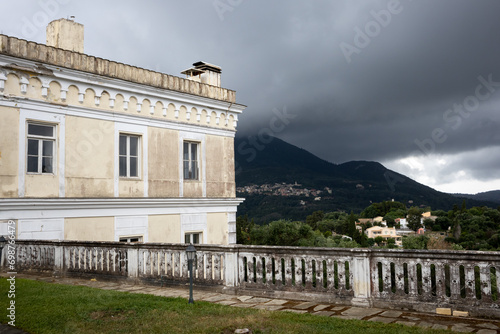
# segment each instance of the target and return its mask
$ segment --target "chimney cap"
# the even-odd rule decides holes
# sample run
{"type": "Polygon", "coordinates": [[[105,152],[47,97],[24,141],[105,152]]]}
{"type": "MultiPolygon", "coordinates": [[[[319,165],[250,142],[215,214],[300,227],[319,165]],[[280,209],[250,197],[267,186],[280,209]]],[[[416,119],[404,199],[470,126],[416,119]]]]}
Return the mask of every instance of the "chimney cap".
{"type": "Polygon", "coordinates": [[[220,67],[216,65],[201,61],[199,61],[192,64],[196,69],[203,70],[207,70],[212,71],[217,73],[221,73],[221,67],[220,67]]]}

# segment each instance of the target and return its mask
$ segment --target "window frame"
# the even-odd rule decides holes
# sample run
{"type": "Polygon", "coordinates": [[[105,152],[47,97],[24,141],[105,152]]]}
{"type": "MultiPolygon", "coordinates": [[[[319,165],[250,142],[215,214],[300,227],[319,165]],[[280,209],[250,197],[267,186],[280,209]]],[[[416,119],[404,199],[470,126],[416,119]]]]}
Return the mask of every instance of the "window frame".
{"type": "Polygon", "coordinates": [[[143,236],[141,235],[133,235],[131,236],[120,236],[119,238],[119,242],[134,243],[142,243],[143,241],[143,236]],[[137,241],[133,241],[130,239],[137,239],[137,241]]]}
{"type": "Polygon", "coordinates": [[[25,154],[26,160],[25,173],[29,175],[56,175],[57,165],[57,130],[58,132],[57,124],[53,123],[48,123],[34,120],[30,120],[26,122],[26,143],[25,154]],[[52,142],[52,172],[43,172],[43,158],[48,156],[43,156],[43,142],[52,142]],[[38,167],[36,172],[29,171],[29,157],[34,155],[29,154],[29,140],[34,140],[38,141],[37,163],[38,167]],[[53,132],[52,136],[47,136],[31,134],[29,131],[30,125],[35,125],[49,127],[53,128],[53,132]]]}
{"type": "Polygon", "coordinates": [[[141,179],[142,171],[141,164],[142,158],[142,152],[141,148],[142,142],[142,135],[138,134],[128,133],[124,132],[120,132],[118,136],[118,172],[119,178],[126,179],[141,179]],[[130,138],[137,138],[137,156],[132,156],[130,153],[130,138]],[[131,157],[135,157],[137,160],[137,167],[136,165],[137,175],[135,176],[131,176],[130,173],[131,166],[130,159],[131,157]],[[126,175],[121,175],[120,165],[120,161],[122,157],[126,157],[126,175]],[[121,138],[122,136],[126,137],[126,154],[124,155],[120,154],[121,142],[121,138]]]}
{"type": "Polygon", "coordinates": [[[193,231],[195,232],[185,232],[184,235],[184,243],[187,244],[202,244],[203,238],[203,232],[199,232],[193,231]],[[198,235],[198,241],[197,243],[193,242],[194,240],[194,235],[198,235]],[[186,243],[186,237],[188,237],[189,235],[189,242],[186,243]]]}
{"type": "Polygon", "coordinates": [[[182,170],[183,180],[188,181],[200,181],[200,153],[201,143],[196,141],[184,140],[182,148],[182,170]],[[192,165],[193,161],[196,163],[196,171],[194,176],[189,177],[192,172],[192,165]],[[194,145],[196,148],[196,160],[192,159],[192,148],[194,145]],[[188,160],[185,159],[185,144],[188,144],[188,160]],[[186,171],[186,164],[187,162],[188,170],[186,171]],[[185,176],[187,171],[188,178],[185,176]]]}

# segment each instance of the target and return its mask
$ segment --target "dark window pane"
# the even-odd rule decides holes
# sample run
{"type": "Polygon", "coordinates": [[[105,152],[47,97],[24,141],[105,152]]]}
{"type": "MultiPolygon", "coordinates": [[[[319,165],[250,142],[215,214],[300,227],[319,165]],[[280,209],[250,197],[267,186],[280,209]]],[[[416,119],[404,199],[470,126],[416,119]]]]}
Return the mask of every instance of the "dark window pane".
{"type": "Polygon", "coordinates": [[[197,163],[196,161],[192,161],[191,167],[191,171],[192,179],[193,179],[197,180],[198,178],[198,172],[197,163]]]}
{"type": "Polygon", "coordinates": [[[185,142],[184,141],[183,154],[184,158],[182,159],[186,160],[189,160],[189,143],[185,142]]]}
{"type": "Polygon", "coordinates": [[[53,137],[54,126],[47,126],[35,124],[28,124],[28,134],[31,135],[44,136],[53,137]]]}
{"type": "Polygon", "coordinates": [[[28,159],[27,173],[28,172],[37,173],[38,171],[38,157],[33,157],[29,156],[28,159]]]}
{"type": "Polygon", "coordinates": [[[138,159],[133,157],[130,157],[130,177],[137,177],[138,175],[138,159]]]}
{"type": "Polygon", "coordinates": [[[193,244],[199,244],[199,234],[193,234],[193,244]]]}
{"type": "Polygon", "coordinates": [[[127,149],[126,151],[127,136],[121,135],[120,134],[119,143],[119,155],[126,155],[127,149]]]}
{"type": "Polygon", "coordinates": [[[197,160],[197,144],[191,143],[191,160],[197,160]]]}
{"type": "Polygon", "coordinates": [[[28,155],[32,155],[37,156],[38,154],[38,149],[39,141],[37,140],[29,139],[28,142],[28,155]]]}
{"type": "Polygon", "coordinates": [[[120,157],[119,160],[119,175],[125,177],[127,176],[127,172],[126,157],[120,157]]]}
{"type": "Polygon", "coordinates": [[[189,161],[184,161],[184,167],[183,165],[184,175],[184,179],[189,179],[189,161]]]}
{"type": "Polygon", "coordinates": [[[190,234],[185,234],[185,243],[188,244],[190,243],[190,234]]]}
{"type": "Polygon", "coordinates": [[[138,137],[132,137],[131,135],[130,140],[130,155],[133,156],[138,156],[138,137]]]}
{"type": "Polygon", "coordinates": [[[53,157],[53,141],[43,141],[43,151],[42,155],[46,157],[53,157]]]}
{"type": "Polygon", "coordinates": [[[42,173],[53,173],[53,159],[50,157],[44,157],[42,160],[42,173]]]}

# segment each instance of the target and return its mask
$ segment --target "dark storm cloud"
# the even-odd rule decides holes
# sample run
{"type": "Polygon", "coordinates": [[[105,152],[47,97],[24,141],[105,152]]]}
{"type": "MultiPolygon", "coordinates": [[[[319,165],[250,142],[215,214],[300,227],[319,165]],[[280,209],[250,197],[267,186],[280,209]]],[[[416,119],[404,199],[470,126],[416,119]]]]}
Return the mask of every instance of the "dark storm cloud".
{"type": "MultiPolygon", "coordinates": [[[[268,127],[275,108],[297,116],[275,135],[331,161],[338,163],[354,159],[385,161],[408,156],[417,152],[425,157],[434,154],[454,154],[464,158],[456,159],[472,175],[483,178],[494,169],[500,170],[500,161],[484,156],[488,166],[471,164],[463,153],[476,151],[476,159],[481,160],[481,148],[500,147],[500,117],[500,86],[494,86],[487,98],[480,101],[476,108],[465,116],[453,110],[454,105],[464,104],[469,96],[474,97],[481,78],[500,83],[500,19],[500,2],[496,0],[470,1],[466,0],[318,1],[297,1],[225,0],[145,1],[140,4],[132,0],[99,2],[95,1],[44,0],[31,2],[32,6],[10,3],[0,14],[1,30],[20,36],[25,20],[31,21],[38,12],[46,12],[51,19],[73,15],[86,27],[86,53],[176,75],[199,59],[222,66],[222,86],[237,90],[237,101],[248,106],[237,125],[241,134],[256,133],[268,127]],[[59,2],[56,12],[48,13],[40,3],[59,2]],[[357,48],[355,53],[346,54],[345,45],[357,48]],[[358,34],[360,30],[368,36],[369,43],[358,34]],[[433,138],[436,129],[441,136],[433,138]]],[[[43,43],[45,31],[41,29],[32,39],[43,43]]]]}

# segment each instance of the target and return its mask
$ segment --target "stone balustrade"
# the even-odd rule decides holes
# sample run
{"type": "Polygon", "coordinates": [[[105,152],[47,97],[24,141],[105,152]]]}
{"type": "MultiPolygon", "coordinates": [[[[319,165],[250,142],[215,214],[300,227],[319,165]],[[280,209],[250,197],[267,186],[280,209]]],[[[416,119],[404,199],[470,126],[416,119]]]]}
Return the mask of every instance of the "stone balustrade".
{"type": "MultiPolygon", "coordinates": [[[[194,281],[197,286],[207,286],[231,293],[241,293],[264,296],[352,305],[434,312],[436,308],[449,308],[460,311],[466,311],[475,316],[500,318],[499,281],[500,254],[496,252],[464,251],[440,251],[369,249],[343,249],[234,245],[227,246],[208,245],[196,245],[197,252],[194,267],[194,281]]],[[[16,271],[26,273],[33,272],[64,276],[77,276],[101,279],[121,279],[149,284],[183,284],[189,280],[185,244],[132,244],[113,242],[90,242],[17,240],[16,245],[16,271]]],[[[3,253],[1,263],[6,263],[3,253]]]]}

